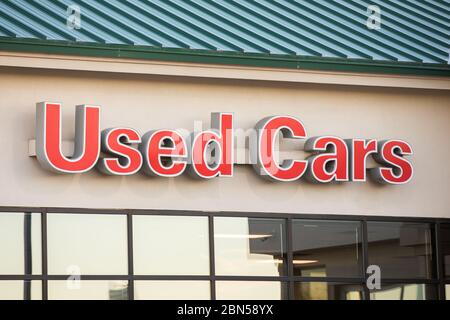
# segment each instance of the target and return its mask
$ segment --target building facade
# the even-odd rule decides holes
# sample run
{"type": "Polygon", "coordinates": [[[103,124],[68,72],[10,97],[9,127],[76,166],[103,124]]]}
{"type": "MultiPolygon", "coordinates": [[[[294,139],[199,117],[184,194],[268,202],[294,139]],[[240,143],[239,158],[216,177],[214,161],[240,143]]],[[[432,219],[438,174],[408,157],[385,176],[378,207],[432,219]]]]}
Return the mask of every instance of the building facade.
{"type": "Polygon", "coordinates": [[[450,299],[450,170],[445,159],[450,158],[450,72],[448,54],[450,12],[448,2],[377,2],[381,21],[378,29],[365,24],[370,17],[364,2],[248,1],[153,1],[149,2],[7,1],[0,3],[0,142],[4,148],[0,163],[0,299],[415,299],[450,299]],[[161,129],[178,133],[187,150],[177,149],[177,139],[165,136],[151,149],[152,133],[161,129]],[[270,119],[282,119],[271,139],[260,136],[270,119]],[[116,149],[108,143],[107,129],[131,129],[115,139],[116,149]],[[268,142],[273,143],[273,165],[268,167],[262,158],[268,142]],[[358,139],[377,148],[366,155],[354,143],[358,139]],[[204,132],[211,134],[196,152],[195,135],[204,132]],[[211,114],[232,116],[232,131],[225,131],[225,117],[217,118],[211,114]],[[82,165],[91,144],[94,156],[92,165],[82,165]],[[110,159],[118,169],[105,171],[105,159],[110,159]],[[132,155],[141,160],[135,169],[124,170],[133,162],[132,155]],[[177,163],[181,168],[172,175],[167,170],[177,163]],[[87,113],[98,109],[98,123],[87,113]],[[361,178],[356,177],[357,162],[362,163],[361,178]],[[202,168],[193,164],[200,155],[202,168]],[[324,137],[322,149],[315,143],[324,137]],[[305,169],[294,172],[294,164],[305,169]],[[328,180],[318,179],[321,172],[328,180]],[[394,143],[389,154],[387,144],[394,143]]]}

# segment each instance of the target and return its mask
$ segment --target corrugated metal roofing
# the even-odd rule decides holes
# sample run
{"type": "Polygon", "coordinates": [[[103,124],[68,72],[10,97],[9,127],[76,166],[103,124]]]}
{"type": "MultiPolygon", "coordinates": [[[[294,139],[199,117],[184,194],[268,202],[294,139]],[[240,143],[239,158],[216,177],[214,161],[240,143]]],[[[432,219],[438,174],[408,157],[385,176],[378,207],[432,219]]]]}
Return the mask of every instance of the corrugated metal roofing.
{"type": "Polygon", "coordinates": [[[78,43],[122,44],[133,46],[148,46],[162,48],[200,49],[215,52],[225,52],[280,54],[313,57],[324,57],[348,59],[362,59],[370,61],[412,62],[446,64],[449,59],[450,31],[450,2],[446,0],[437,1],[413,0],[392,1],[384,0],[348,0],[344,1],[318,0],[164,0],[1,0],[0,5],[0,38],[55,40],[68,42],[72,45],[78,43]],[[367,9],[369,5],[377,5],[381,10],[381,29],[371,31],[366,25],[368,17],[367,9]],[[81,29],[71,29],[67,27],[69,5],[77,5],[81,10],[81,29]]]}

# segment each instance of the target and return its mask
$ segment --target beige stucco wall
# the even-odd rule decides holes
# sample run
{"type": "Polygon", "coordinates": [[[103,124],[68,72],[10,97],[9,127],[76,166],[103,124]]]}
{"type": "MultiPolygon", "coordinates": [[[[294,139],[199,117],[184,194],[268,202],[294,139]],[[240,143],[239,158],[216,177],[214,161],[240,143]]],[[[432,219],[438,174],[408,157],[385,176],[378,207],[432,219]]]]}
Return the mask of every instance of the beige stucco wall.
{"type": "Polygon", "coordinates": [[[0,160],[0,206],[31,206],[54,207],[174,209],[225,211],[237,211],[406,216],[450,217],[450,167],[447,162],[450,157],[450,91],[300,84],[255,81],[251,82],[225,80],[159,77],[106,73],[0,68],[0,142],[2,149],[0,160]],[[267,182],[256,175],[250,166],[236,166],[234,178],[219,178],[208,181],[193,180],[186,175],[173,179],[148,177],[142,174],[129,177],[106,177],[97,172],[78,175],[56,175],[43,170],[35,158],[28,156],[28,141],[34,138],[35,103],[43,100],[63,102],[64,106],[64,139],[72,139],[74,124],[74,105],[84,103],[102,105],[102,128],[114,126],[130,126],[143,133],[147,130],[166,127],[192,129],[195,119],[209,123],[210,111],[234,112],[236,127],[249,128],[265,116],[277,114],[291,115],[300,118],[305,125],[309,136],[329,134],[344,137],[381,138],[399,138],[411,143],[415,153],[411,160],[415,167],[415,176],[409,184],[398,186],[382,186],[371,183],[348,183],[337,185],[315,185],[302,181],[287,183],[267,182]]]}

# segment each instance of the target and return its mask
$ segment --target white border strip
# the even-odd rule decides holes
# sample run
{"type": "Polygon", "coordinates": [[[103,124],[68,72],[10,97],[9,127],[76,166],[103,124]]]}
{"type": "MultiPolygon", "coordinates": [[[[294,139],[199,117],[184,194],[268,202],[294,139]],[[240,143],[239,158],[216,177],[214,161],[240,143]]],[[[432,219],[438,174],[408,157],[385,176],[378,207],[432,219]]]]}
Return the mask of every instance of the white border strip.
{"type": "Polygon", "coordinates": [[[450,78],[438,77],[354,73],[348,72],[335,72],[294,69],[267,68],[223,65],[188,63],[170,62],[134,59],[106,58],[30,53],[0,51],[0,66],[9,67],[19,67],[44,69],[106,72],[133,74],[195,77],[206,78],[250,80],[300,83],[331,84],[362,86],[431,89],[450,90],[450,78]]]}

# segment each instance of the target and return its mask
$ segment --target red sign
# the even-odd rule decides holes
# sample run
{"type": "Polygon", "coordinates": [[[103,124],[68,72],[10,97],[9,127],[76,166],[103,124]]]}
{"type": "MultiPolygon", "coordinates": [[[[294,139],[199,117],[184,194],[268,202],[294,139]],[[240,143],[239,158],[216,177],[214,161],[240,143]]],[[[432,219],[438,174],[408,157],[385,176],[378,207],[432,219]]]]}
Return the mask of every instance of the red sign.
{"type": "MultiPolygon", "coordinates": [[[[184,136],[176,130],[167,129],[153,130],[141,135],[134,129],[122,127],[100,130],[100,106],[77,105],[76,112],[75,147],[72,157],[63,156],[61,134],[62,120],[60,103],[41,102],[36,105],[36,153],[39,163],[46,169],[59,173],[84,173],[96,167],[102,172],[109,175],[131,175],[142,171],[147,175],[166,177],[175,177],[185,172],[196,178],[232,177],[234,164],[234,140],[233,113],[211,113],[211,129],[184,136]]],[[[344,139],[333,136],[318,136],[308,138],[305,127],[300,120],[290,116],[271,116],[263,119],[256,124],[255,129],[257,139],[250,147],[253,157],[252,163],[256,173],[267,179],[279,181],[293,181],[303,178],[311,182],[323,183],[332,182],[365,181],[368,174],[375,181],[380,183],[401,184],[408,182],[413,177],[413,168],[410,162],[403,157],[413,153],[410,144],[400,140],[344,139]],[[285,139],[305,139],[304,150],[312,154],[305,159],[291,159],[280,162],[275,159],[277,140],[280,135],[285,139]],[[378,163],[378,167],[367,169],[367,159],[370,155],[378,163]]]]}

